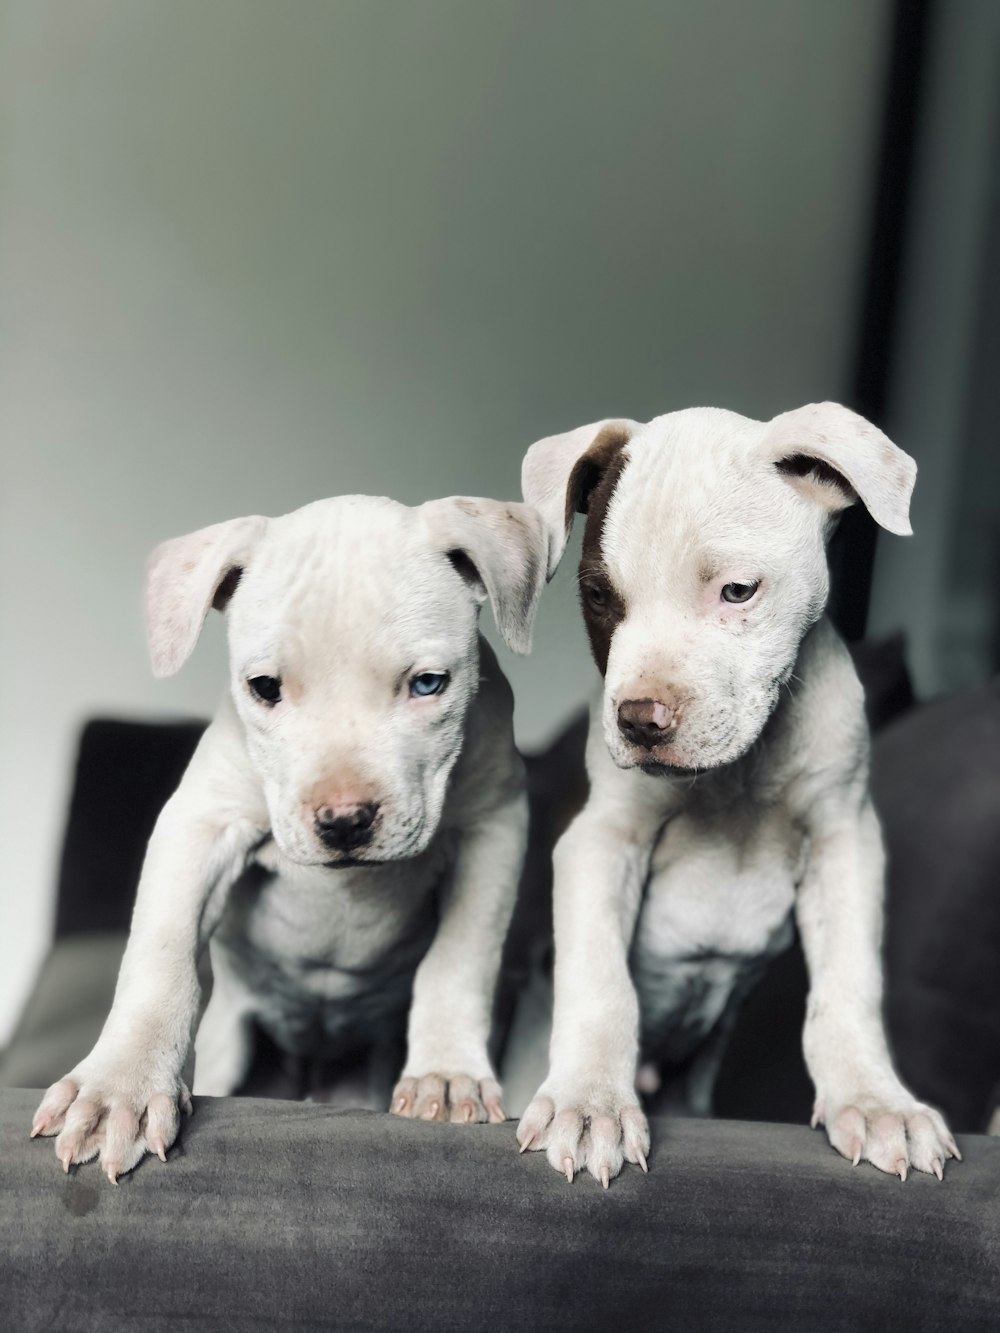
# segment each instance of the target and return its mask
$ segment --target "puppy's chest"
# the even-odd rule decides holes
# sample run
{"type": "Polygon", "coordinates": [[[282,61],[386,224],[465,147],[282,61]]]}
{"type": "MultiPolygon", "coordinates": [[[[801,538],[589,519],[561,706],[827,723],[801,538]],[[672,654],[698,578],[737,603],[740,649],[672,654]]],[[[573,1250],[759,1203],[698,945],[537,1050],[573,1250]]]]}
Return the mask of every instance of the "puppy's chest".
{"type": "Polygon", "coordinates": [[[683,812],[667,825],[655,850],[634,939],[631,962],[648,1041],[677,1048],[679,1058],[708,1033],[733,1000],[739,1000],[756,978],[766,960],[786,948],[792,939],[791,909],[805,862],[805,843],[779,807],[747,803],[723,809],[702,808],[683,812]]]}
{"type": "Polygon", "coordinates": [[[436,893],[449,866],[441,848],[416,859],[382,866],[333,870],[277,865],[274,873],[252,868],[234,889],[218,938],[263,1007],[313,1007],[313,1003],[350,1004],[370,995],[376,1004],[381,991],[388,1001],[399,984],[408,989],[413,972],[432,939],[436,923],[436,893]]]}

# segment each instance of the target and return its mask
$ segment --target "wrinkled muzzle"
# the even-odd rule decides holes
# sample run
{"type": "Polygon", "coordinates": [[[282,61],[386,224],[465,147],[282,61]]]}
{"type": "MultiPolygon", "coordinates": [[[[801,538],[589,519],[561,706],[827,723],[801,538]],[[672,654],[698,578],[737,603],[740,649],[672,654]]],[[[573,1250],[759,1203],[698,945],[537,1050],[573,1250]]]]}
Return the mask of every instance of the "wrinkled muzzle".
{"type": "Polygon", "coordinates": [[[718,767],[739,759],[758,739],[780,696],[781,685],[792,669],[791,663],[776,672],[750,660],[740,660],[740,642],[733,640],[715,646],[736,651],[707,653],[696,643],[658,652],[647,643],[633,649],[626,634],[613,644],[606,679],[603,715],[604,735],[611,757],[619,767],[692,771],[718,767]]]}

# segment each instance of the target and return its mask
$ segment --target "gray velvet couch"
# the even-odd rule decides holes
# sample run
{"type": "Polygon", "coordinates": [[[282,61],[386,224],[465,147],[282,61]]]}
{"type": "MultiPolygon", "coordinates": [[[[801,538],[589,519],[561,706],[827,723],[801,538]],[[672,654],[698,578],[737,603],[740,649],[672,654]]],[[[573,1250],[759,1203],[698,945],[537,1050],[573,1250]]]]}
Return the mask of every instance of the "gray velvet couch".
{"type": "Polygon", "coordinates": [[[35,1093],[0,1091],[0,1305],[8,1330],[344,1329],[349,1330],[717,1330],[996,1329],[1000,1311],[1000,1139],[961,1137],[965,1163],[949,1166],[943,1183],[925,1176],[900,1181],[845,1163],[807,1128],[731,1122],[658,1121],[648,1178],[629,1168],[606,1194],[588,1177],[569,1185],[537,1155],[517,1155],[513,1127],[431,1125],[314,1104],[257,1099],[202,1099],[165,1166],[151,1158],[114,1189],[91,1167],[60,1175],[50,1146],[26,1138],[35,1093]]]}

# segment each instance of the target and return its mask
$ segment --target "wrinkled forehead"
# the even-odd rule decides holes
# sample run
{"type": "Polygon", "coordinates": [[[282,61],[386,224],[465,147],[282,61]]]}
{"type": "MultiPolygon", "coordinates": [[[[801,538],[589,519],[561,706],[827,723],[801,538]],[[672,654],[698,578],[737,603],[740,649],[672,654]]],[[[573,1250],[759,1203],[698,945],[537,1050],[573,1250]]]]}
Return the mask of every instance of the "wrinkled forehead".
{"type": "Polygon", "coordinates": [[[760,451],[766,425],[719,409],[695,409],[666,415],[651,422],[624,444],[624,463],[607,507],[601,542],[603,559],[611,577],[624,587],[640,586],[651,570],[694,575],[706,580],[737,562],[758,559],[765,548],[777,560],[797,542],[798,531],[790,489],[760,451]]]}
{"type": "Polygon", "coordinates": [[[369,653],[388,638],[405,645],[406,641],[453,636],[470,619],[469,599],[461,596],[461,582],[443,553],[432,548],[418,512],[390,501],[361,497],[343,497],[314,504],[273,521],[246,568],[232,603],[231,636],[253,650],[278,647],[291,638],[307,654],[316,643],[328,651],[369,653]]]}

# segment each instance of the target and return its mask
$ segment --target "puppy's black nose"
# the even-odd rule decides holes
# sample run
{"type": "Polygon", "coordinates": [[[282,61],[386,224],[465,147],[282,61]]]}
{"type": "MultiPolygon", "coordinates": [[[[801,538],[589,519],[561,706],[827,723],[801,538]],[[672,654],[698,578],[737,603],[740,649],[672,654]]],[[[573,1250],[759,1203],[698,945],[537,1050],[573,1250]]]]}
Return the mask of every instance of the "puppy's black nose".
{"type": "Polygon", "coordinates": [[[352,805],[324,806],[317,809],[315,819],[317,834],[325,845],[333,850],[348,851],[370,843],[373,833],[373,826],[379,807],[375,801],[352,805]]]}
{"type": "Polygon", "coordinates": [[[640,699],[623,701],[618,710],[618,726],[621,733],[628,742],[647,750],[669,743],[677,726],[677,705],[671,700],[640,699]]]}

